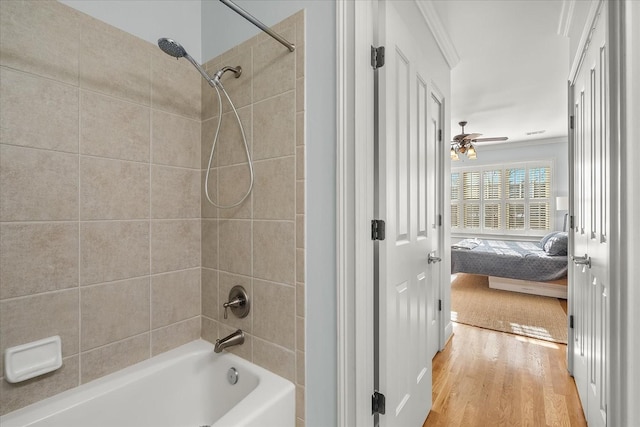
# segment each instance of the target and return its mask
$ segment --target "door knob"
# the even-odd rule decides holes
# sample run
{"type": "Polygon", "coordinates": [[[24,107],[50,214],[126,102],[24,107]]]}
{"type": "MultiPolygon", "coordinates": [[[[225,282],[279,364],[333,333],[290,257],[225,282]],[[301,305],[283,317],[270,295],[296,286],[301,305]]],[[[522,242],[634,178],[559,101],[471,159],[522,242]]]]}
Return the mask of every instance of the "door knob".
{"type": "Polygon", "coordinates": [[[583,265],[587,267],[587,268],[591,268],[591,260],[590,258],[586,253],[584,257],[580,257],[572,256],[573,262],[577,265],[583,265]]]}
{"type": "Polygon", "coordinates": [[[435,254],[435,252],[431,252],[428,256],[428,264],[440,262],[442,261],[440,257],[436,257],[435,254]]]}

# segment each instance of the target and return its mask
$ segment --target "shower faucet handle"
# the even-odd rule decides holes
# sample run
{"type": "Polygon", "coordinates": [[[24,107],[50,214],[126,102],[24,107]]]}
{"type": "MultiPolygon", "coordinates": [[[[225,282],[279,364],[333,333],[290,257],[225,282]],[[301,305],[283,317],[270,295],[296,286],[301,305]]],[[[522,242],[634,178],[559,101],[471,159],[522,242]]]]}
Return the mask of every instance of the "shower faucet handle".
{"type": "Polygon", "coordinates": [[[227,309],[230,308],[232,313],[239,318],[243,318],[247,316],[250,310],[250,303],[248,295],[246,291],[242,286],[236,285],[230,290],[229,295],[229,300],[223,303],[224,311],[223,319],[227,319],[228,317],[227,309]]]}

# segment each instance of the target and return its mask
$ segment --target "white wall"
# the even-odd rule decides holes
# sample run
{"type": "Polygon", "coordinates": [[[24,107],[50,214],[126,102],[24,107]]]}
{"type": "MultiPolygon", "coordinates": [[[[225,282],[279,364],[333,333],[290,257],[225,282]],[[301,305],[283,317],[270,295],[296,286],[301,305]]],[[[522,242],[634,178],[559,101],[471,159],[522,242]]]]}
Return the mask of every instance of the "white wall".
{"type": "MultiPolygon", "coordinates": [[[[305,76],[306,86],[306,223],[306,363],[306,407],[305,420],[307,426],[333,426],[337,424],[336,389],[337,385],[336,264],[336,60],[336,10],[334,1],[322,0],[236,0],[235,2],[269,27],[301,9],[306,9],[306,31],[305,44],[306,66],[305,76]]],[[[202,27],[203,41],[202,50],[205,61],[210,59],[258,33],[258,29],[221,3],[214,1],[205,1],[202,5],[202,27]]]]}
{"type": "MultiPolygon", "coordinates": [[[[568,144],[566,138],[559,140],[555,139],[546,144],[539,140],[530,145],[526,142],[498,144],[481,146],[477,148],[478,160],[467,160],[464,155],[460,155],[461,161],[451,162],[451,169],[478,166],[504,164],[542,160],[553,160],[553,184],[552,193],[555,201],[555,196],[568,196],[569,184],[568,144]]],[[[565,212],[554,211],[554,230],[562,230],[565,212]]]]}
{"type": "MultiPolygon", "coordinates": [[[[165,37],[172,38],[181,44],[196,61],[202,62],[201,11],[201,0],[138,0],[134,1],[126,0],[59,0],[60,2],[156,45],[158,38],[165,37]]],[[[117,54],[117,47],[114,47],[114,54],[117,54]]]]}

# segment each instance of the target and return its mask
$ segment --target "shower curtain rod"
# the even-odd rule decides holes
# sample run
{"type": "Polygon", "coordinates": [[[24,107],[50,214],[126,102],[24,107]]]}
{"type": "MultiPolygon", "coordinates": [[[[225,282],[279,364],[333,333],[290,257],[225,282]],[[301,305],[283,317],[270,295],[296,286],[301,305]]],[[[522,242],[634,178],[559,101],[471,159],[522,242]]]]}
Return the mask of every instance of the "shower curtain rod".
{"type": "Polygon", "coordinates": [[[256,18],[239,6],[234,3],[230,0],[219,0],[224,4],[249,21],[266,33],[285,46],[292,53],[295,49],[295,45],[289,42],[281,36],[273,31],[268,27],[256,18]]]}

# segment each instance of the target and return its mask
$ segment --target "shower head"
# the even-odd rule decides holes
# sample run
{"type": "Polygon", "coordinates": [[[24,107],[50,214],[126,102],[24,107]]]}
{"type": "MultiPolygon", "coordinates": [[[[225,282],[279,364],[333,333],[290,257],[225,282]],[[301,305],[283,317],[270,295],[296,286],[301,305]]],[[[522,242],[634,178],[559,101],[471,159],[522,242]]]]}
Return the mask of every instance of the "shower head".
{"type": "Polygon", "coordinates": [[[167,38],[159,38],[158,41],[158,45],[161,50],[167,54],[173,57],[178,58],[186,56],[187,54],[186,50],[178,43],[171,39],[167,38]]]}
{"type": "Polygon", "coordinates": [[[216,84],[216,80],[211,78],[206,72],[186,51],[180,44],[173,40],[168,38],[159,38],[158,41],[158,45],[161,50],[167,54],[178,59],[182,57],[186,58],[201,74],[206,81],[214,88],[216,84]]]}

